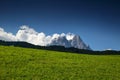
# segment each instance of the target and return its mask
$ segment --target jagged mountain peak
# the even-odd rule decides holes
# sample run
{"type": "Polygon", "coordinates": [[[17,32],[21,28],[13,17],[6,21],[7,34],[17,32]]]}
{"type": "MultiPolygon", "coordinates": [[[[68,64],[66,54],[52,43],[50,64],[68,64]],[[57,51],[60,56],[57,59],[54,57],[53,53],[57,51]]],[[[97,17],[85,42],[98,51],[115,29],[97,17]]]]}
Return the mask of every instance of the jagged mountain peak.
{"type": "Polygon", "coordinates": [[[83,41],[80,37],[79,35],[75,35],[71,41],[71,46],[79,49],[90,49],[83,41]]]}
{"type": "Polygon", "coordinates": [[[53,39],[51,43],[51,45],[58,45],[68,47],[72,47],[80,49],[89,49],[90,50],[89,46],[86,45],[82,40],[79,35],[75,35],[71,34],[73,35],[69,34],[71,35],[68,34],[68,35],[60,37],[60,36],[56,38],[53,39]],[[68,38],[68,36],[69,36],[69,37],[68,38]]]}

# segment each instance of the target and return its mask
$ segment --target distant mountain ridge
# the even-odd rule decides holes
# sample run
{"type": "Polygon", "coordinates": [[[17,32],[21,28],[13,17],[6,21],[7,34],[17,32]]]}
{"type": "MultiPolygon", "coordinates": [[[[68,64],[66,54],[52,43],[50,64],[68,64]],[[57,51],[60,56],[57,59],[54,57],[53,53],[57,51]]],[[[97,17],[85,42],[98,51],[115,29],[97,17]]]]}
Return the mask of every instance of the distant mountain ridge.
{"type": "Polygon", "coordinates": [[[50,50],[64,52],[80,53],[83,54],[98,55],[120,55],[120,51],[111,50],[101,51],[97,51],[82,49],[80,49],[72,47],[67,48],[63,46],[51,45],[53,46],[40,46],[31,44],[26,42],[16,41],[4,41],[0,40],[0,45],[7,46],[13,46],[17,47],[30,48],[37,49],[50,50]]]}

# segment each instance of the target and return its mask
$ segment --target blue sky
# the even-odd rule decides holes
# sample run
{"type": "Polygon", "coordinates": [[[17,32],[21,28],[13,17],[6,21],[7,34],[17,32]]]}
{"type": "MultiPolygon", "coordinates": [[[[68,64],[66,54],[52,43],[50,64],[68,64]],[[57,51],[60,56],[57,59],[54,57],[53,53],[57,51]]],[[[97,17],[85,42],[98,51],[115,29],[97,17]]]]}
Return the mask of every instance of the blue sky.
{"type": "Polygon", "coordinates": [[[92,49],[95,50],[102,50],[110,48],[113,49],[120,50],[120,25],[120,4],[119,0],[0,0],[0,27],[4,28],[6,32],[11,32],[14,34],[16,33],[21,25],[27,25],[34,29],[38,32],[44,32],[44,33],[52,35],[54,33],[66,33],[70,32],[75,34],[80,35],[80,36],[86,44],[89,44],[92,49]]]}

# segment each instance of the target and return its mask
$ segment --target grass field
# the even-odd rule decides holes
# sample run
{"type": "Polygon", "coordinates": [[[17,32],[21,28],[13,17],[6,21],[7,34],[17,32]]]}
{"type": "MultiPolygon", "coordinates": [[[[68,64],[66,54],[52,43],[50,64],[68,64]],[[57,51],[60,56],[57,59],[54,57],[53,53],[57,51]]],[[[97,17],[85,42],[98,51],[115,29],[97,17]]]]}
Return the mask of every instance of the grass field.
{"type": "Polygon", "coordinates": [[[79,54],[63,52],[50,51],[44,50],[31,49],[15,47],[11,46],[11,47],[0,46],[0,80],[120,80],[120,55],[95,55],[79,54]]]}

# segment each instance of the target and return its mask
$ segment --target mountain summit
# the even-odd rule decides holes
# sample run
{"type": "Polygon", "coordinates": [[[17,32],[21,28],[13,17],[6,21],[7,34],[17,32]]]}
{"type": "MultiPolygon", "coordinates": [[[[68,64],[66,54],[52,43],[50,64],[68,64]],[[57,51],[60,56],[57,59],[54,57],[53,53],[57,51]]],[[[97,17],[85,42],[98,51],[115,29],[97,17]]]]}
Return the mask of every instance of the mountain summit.
{"type": "Polygon", "coordinates": [[[81,49],[88,49],[89,51],[90,47],[86,45],[80,37],[79,35],[75,35],[71,41],[71,45],[76,48],[81,49]]]}
{"type": "Polygon", "coordinates": [[[72,47],[80,49],[85,49],[90,50],[90,47],[85,44],[82,40],[79,35],[70,34],[69,32],[69,34],[55,38],[56,39],[53,39],[50,45],[58,45],[63,46],[67,48],[68,47],[72,47]]]}

